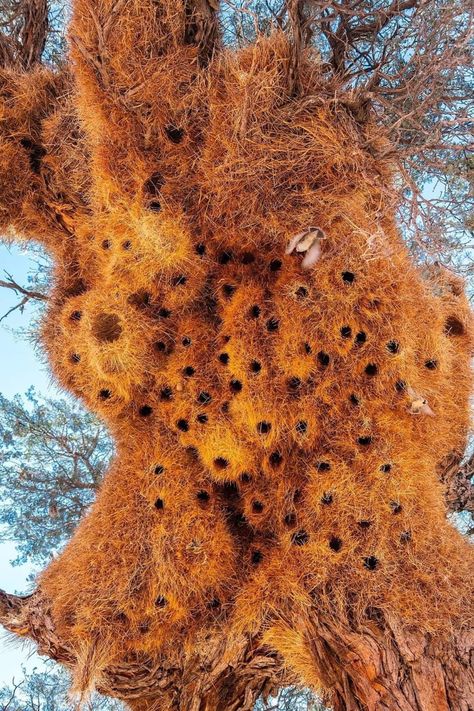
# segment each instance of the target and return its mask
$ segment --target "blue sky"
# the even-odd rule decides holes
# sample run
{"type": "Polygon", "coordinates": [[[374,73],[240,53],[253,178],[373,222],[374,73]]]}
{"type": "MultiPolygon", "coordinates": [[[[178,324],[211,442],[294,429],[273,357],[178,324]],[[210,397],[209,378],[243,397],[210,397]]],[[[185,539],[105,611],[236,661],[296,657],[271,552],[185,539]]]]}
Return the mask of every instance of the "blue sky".
{"type": "MultiPolygon", "coordinates": [[[[54,395],[56,390],[45,368],[36,355],[30,343],[15,333],[15,329],[23,329],[29,326],[32,309],[27,307],[22,315],[18,310],[0,323],[0,392],[9,397],[19,393],[23,393],[33,384],[38,391],[47,394],[54,395]]],[[[30,669],[41,664],[40,658],[32,651],[32,647],[27,647],[3,633],[0,638],[0,686],[10,682],[14,676],[17,681],[21,678],[23,665],[30,669]]],[[[33,572],[31,566],[12,567],[9,562],[16,557],[14,543],[0,544],[0,588],[12,592],[24,592],[29,589],[28,576],[33,572]]],[[[4,272],[10,273],[19,285],[26,285],[28,273],[32,264],[31,257],[17,246],[9,247],[0,243],[0,280],[5,278],[4,272]]],[[[0,287],[0,317],[19,301],[13,292],[0,287]]]]}

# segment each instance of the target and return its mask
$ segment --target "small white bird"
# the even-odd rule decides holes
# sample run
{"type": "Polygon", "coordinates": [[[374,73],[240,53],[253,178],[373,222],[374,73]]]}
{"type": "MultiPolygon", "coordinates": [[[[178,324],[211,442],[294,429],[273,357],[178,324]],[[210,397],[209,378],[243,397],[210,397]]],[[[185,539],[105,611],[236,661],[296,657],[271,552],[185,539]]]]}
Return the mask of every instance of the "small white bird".
{"type": "Polygon", "coordinates": [[[292,238],[286,249],[286,254],[291,254],[295,249],[297,253],[307,252],[302,262],[301,268],[308,269],[315,265],[321,256],[321,242],[326,236],[323,230],[316,226],[310,226],[292,238]]]}
{"type": "Polygon", "coordinates": [[[409,413],[415,415],[424,415],[435,416],[434,411],[430,407],[428,403],[427,399],[417,393],[411,387],[407,387],[407,392],[409,396],[411,401],[409,409],[409,413]]]}

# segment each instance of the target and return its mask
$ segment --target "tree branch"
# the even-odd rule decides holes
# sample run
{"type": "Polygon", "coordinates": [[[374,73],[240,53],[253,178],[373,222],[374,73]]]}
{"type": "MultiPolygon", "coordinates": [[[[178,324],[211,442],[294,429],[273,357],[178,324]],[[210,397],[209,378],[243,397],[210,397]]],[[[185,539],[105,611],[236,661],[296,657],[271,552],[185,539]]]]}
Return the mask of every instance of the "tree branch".
{"type": "Polygon", "coordinates": [[[27,70],[40,63],[45,47],[49,30],[49,22],[48,17],[49,11],[48,0],[23,0],[17,3],[11,3],[12,7],[1,8],[7,17],[2,24],[7,30],[8,34],[0,33],[0,66],[20,67],[27,70]]]}
{"type": "Polygon", "coordinates": [[[27,303],[31,300],[44,301],[48,301],[48,296],[41,292],[34,290],[30,290],[21,286],[13,279],[11,275],[5,272],[8,280],[0,280],[0,288],[4,288],[12,290],[18,295],[22,295],[23,297],[20,301],[0,317],[0,322],[6,319],[13,312],[18,309],[22,312],[27,303]]]}

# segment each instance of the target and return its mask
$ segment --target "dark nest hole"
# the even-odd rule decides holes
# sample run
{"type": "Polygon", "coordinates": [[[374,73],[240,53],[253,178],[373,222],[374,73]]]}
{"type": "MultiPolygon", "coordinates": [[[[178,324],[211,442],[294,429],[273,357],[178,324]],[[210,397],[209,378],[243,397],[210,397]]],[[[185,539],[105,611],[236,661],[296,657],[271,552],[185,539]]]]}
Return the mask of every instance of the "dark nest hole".
{"type": "Polygon", "coordinates": [[[171,124],[165,127],[165,132],[167,137],[172,143],[177,144],[181,143],[184,137],[185,133],[184,129],[171,124]]]}
{"type": "Polygon", "coordinates": [[[360,445],[366,447],[370,445],[372,441],[372,440],[371,436],[360,436],[358,439],[359,446],[360,445]]]}
{"type": "Polygon", "coordinates": [[[165,354],[169,354],[171,351],[171,349],[169,345],[163,341],[156,341],[154,344],[154,348],[157,352],[165,354]]]}
{"type": "Polygon", "coordinates": [[[99,392],[99,398],[103,401],[105,401],[111,398],[112,396],[112,394],[110,390],[108,389],[101,389],[99,392]]]}
{"type": "Polygon", "coordinates": [[[363,559],[365,563],[363,563],[365,568],[371,571],[375,571],[379,566],[379,562],[376,556],[368,556],[363,559]]]}
{"type": "Polygon", "coordinates": [[[302,493],[301,489],[295,489],[295,491],[293,493],[293,503],[296,504],[300,503],[302,499],[302,493]]]}
{"type": "Polygon", "coordinates": [[[330,538],[329,542],[329,546],[332,551],[337,553],[338,551],[339,553],[342,548],[342,544],[343,546],[342,540],[338,537],[334,536],[330,538]]]}
{"type": "Polygon", "coordinates": [[[251,372],[255,373],[259,373],[260,372],[262,367],[260,362],[253,360],[250,364],[250,368],[251,372]]]}
{"type": "Polygon", "coordinates": [[[167,401],[171,401],[173,397],[173,393],[171,387],[167,386],[167,387],[162,388],[160,392],[160,400],[165,402],[167,401]]]}
{"type": "Polygon", "coordinates": [[[89,287],[83,279],[78,278],[73,280],[71,284],[64,290],[64,297],[68,298],[81,295],[88,291],[89,287]]]}
{"type": "Polygon", "coordinates": [[[183,375],[186,377],[192,377],[195,373],[195,368],[192,366],[186,366],[183,370],[183,375]]]}
{"type": "Polygon", "coordinates": [[[329,471],[331,468],[331,466],[329,462],[323,461],[319,461],[316,463],[316,467],[318,471],[329,471]]]}
{"type": "Polygon", "coordinates": [[[206,507],[210,500],[210,495],[208,491],[204,490],[199,490],[196,496],[196,497],[200,505],[204,507],[205,505],[206,507]]]}
{"type": "Polygon", "coordinates": [[[392,467],[393,466],[389,463],[385,463],[380,466],[380,471],[384,473],[388,473],[391,471],[392,467]]]}
{"type": "Polygon", "coordinates": [[[395,388],[397,392],[401,393],[407,390],[407,383],[403,380],[397,380],[395,384],[395,388]]]}
{"type": "Polygon", "coordinates": [[[309,534],[303,529],[296,532],[292,535],[291,540],[292,544],[296,546],[302,546],[306,545],[309,541],[309,534]]]}
{"type": "Polygon", "coordinates": [[[219,362],[223,364],[223,365],[227,365],[229,362],[230,357],[229,356],[227,353],[220,353],[218,357],[219,362]]]}
{"type": "Polygon", "coordinates": [[[242,391],[243,387],[242,382],[236,379],[232,379],[230,382],[229,386],[232,392],[234,393],[238,393],[242,391]]]}
{"type": "Polygon", "coordinates": [[[321,504],[325,505],[326,506],[332,504],[334,499],[332,493],[330,492],[324,492],[322,497],[321,498],[321,504]]]}
{"type": "Polygon", "coordinates": [[[296,297],[301,300],[306,298],[308,295],[308,290],[305,286],[301,286],[296,289],[295,294],[296,297]]]}
{"type": "Polygon", "coordinates": [[[140,407],[138,412],[139,412],[140,417],[147,418],[151,416],[153,412],[153,408],[149,405],[145,404],[140,407]]]}
{"type": "Polygon", "coordinates": [[[198,396],[197,399],[198,402],[203,405],[208,405],[212,402],[212,397],[209,393],[205,391],[201,391],[198,396]]]}
{"type": "Polygon", "coordinates": [[[307,342],[306,341],[303,345],[304,352],[308,355],[312,353],[312,349],[311,345],[307,342]]]}
{"type": "Polygon", "coordinates": [[[207,608],[211,610],[216,610],[220,609],[221,605],[221,601],[217,598],[214,598],[207,603],[207,608]]]}
{"type": "Polygon", "coordinates": [[[372,377],[374,377],[378,372],[378,367],[377,365],[373,363],[369,363],[365,368],[365,372],[367,376],[372,377]]]}
{"type": "Polygon", "coordinates": [[[275,451],[271,453],[269,457],[269,461],[272,467],[276,467],[280,466],[283,460],[283,458],[282,454],[278,451],[275,451]]]}
{"type": "Polygon", "coordinates": [[[261,563],[263,560],[263,554],[260,550],[256,549],[251,552],[251,561],[253,565],[257,565],[261,563]]]}
{"type": "Polygon", "coordinates": [[[164,508],[164,503],[163,499],[159,498],[157,498],[154,505],[155,507],[158,511],[162,511],[164,508]]]}
{"type": "Polygon", "coordinates": [[[249,484],[252,480],[252,476],[251,474],[247,472],[243,472],[240,476],[240,480],[242,484],[249,484]]]}
{"type": "Polygon", "coordinates": [[[77,364],[81,361],[81,357],[80,355],[76,353],[72,353],[70,356],[70,360],[73,364],[77,364]]]}
{"type": "Polygon", "coordinates": [[[317,356],[317,359],[319,364],[321,368],[325,368],[329,366],[330,360],[330,356],[326,353],[322,351],[320,351],[317,356]]]}
{"type": "Polygon", "coordinates": [[[199,452],[197,448],[194,446],[190,445],[185,447],[185,451],[190,461],[194,464],[199,462],[199,452]]]}
{"type": "Polygon", "coordinates": [[[268,434],[271,430],[271,423],[266,421],[262,421],[258,423],[257,424],[257,430],[258,434],[268,434]]]}
{"type": "Polygon", "coordinates": [[[351,338],[352,334],[352,330],[350,326],[342,326],[340,330],[340,334],[343,339],[346,339],[351,338]]]}
{"type": "Polygon", "coordinates": [[[161,595],[157,597],[155,601],[155,605],[156,607],[161,609],[166,607],[168,603],[167,599],[163,596],[161,596],[161,595]]]}
{"type": "Polygon", "coordinates": [[[406,544],[410,542],[412,540],[412,536],[410,531],[405,531],[401,533],[400,537],[400,541],[402,544],[406,544]]]}
{"type": "Polygon", "coordinates": [[[394,515],[397,515],[401,513],[403,509],[402,505],[399,502],[393,501],[390,504],[390,506],[391,510],[394,515]]]}
{"type": "Polygon", "coordinates": [[[151,625],[150,621],[149,620],[145,620],[141,622],[140,622],[138,626],[138,630],[140,634],[145,634],[149,632],[151,625]]]}
{"type": "Polygon", "coordinates": [[[276,332],[279,328],[279,321],[276,317],[272,317],[266,322],[266,327],[269,332],[276,332]]]}
{"type": "Polygon", "coordinates": [[[365,530],[371,527],[372,523],[370,520],[360,520],[358,523],[359,528],[365,530]]]}
{"type": "Polygon", "coordinates": [[[250,308],[249,313],[249,317],[253,319],[255,319],[259,317],[261,313],[261,309],[258,305],[254,305],[250,308]]]}
{"type": "Polygon", "coordinates": [[[284,525],[288,528],[293,528],[296,526],[297,520],[296,514],[293,512],[286,514],[284,518],[284,525]]]}
{"type": "Polygon", "coordinates": [[[343,271],[341,277],[342,275],[342,279],[344,282],[349,284],[354,282],[355,280],[355,275],[353,272],[349,271],[343,271]]]}
{"type": "Polygon", "coordinates": [[[244,252],[241,258],[241,263],[245,265],[249,265],[255,262],[255,256],[253,253],[249,252],[244,252]]]}
{"type": "Polygon", "coordinates": [[[107,250],[111,248],[112,244],[111,240],[107,239],[106,239],[104,240],[103,240],[101,245],[104,250],[107,250]]]}
{"type": "Polygon", "coordinates": [[[171,285],[174,287],[185,285],[187,282],[187,276],[183,275],[177,275],[171,279],[171,285]]]}
{"type": "Polygon", "coordinates": [[[149,307],[151,302],[152,298],[150,293],[144,290],[140,290],[132,294],[127,298],[127,302],[132,306],[140,310],[143,310],[149,307]]]}
{"type": "Polygon", "coordinates": [[[82,316],[82,312],[78,310],[76,310],[72,312],[70,316],[70,320],[77,322],[81,320],[82,316]]]}
{"type": "Polygon", "coordinates": [[[303,434],[307,432],[308,426],[307,422],[303,420],[299,420],[301,421],[298,421],[295,427],[297,433],[299,434],[303,434]]]}
{"type": "Polygon", "coordinates": [[[159,476],[160,475],[165,471],[165,467],[163,465],[159,464],[155,466],[154,471],[155,475],[159,476]]]}
{"type": "Polygon", "coordinates": [[[355,394],[351,394],[349,397],[349,400],[351,404],[355,406],[359,406],[360,404],[360,399],[355,394]]]}
{"type": "Polygon", "coordinates": [[[204,256],[204,255],[206,252],[206,246],[202,243],[200,243],[195,246],[195,252],[200,256],[204,256]]]}
{"type": "Polygon", "coordinates": [[[218,263],[221,265],[225,265],[232,261],[233,261],[234,257],[233,252],[230,250],[225,250],[221,252],[220,252],[218,256],[218,263]]]}
{"type": "Polygon", "coordinates": [[[223,284],[222,289],[223,295],[227,298],[229,298],[233,296],[236,290],[236,286],[231,284],[223,284]]]}
{"type": "Polygon", "coordinates": [[[280,270],[282,266],[282,261],[278,259],[275,259],[270,262],[269,268],[271,272],[276,272],[280,270]]]}
{"type": "Polygon", "coordinates": [[[437,361],[433,359],[430,359],[426,361],[424,365],[429,370],[433,370],[437,369],[438,365],[437,361]]]}
{"type": "Polygon", "coordinates": [[[182,341],[182,345],[185,347],[190,347],[192,343],[192,341],[190,337],[183,337],[182,341]]]}
{"type": "Polygon", "coordinates": [[[292,376],[294,377],[289,378],[287,382],[287,386],[289,390],[294,392],[295,391],[299,389],[301,385],[301,379],[296,376],[292,376]]]}
{"type": "Polygon", "coordinates": [[[189,430],[189,424],[187,420],[183,418],[181,418],[177,420],[176,425],[177,429],[182,432],[188,432],[189,430]]]}
{"type": "Polygon", "coordinates": [[[387,343],[386,347],[388,351],[392,354],[396,354],[399,352],[400,348],[399,343],[396,341],[392,340],[387,343]]]}
{"type": "Polygon", "coordinates": [[[168,309],[164,307],[160,307],[158,310],[157,314],[160,318],[164,318],[166,319],[170,317],[172,312],[168,309]]]}
{"type": "Polygon", "coordinates": [[[209,420],[208,415],[201,413],[203,414],[198,414],[196,418],[199,423],[202,424],[206,424],[208,421],[209,420]]]}
{"type": "Polygon", "coordinates": [[[149,197],[155,197],[160,194],[165,182],[163,177],[161,173],[156,172],[145,182],[143,187],[145,195],[149,197]]]}
{"type": "Polygon", "coordinates": [[[132,242],[129,240],[125,240],[122,244],[122,248],[126,251],[127,251],[131,250],[132,246],[132,242]]]}
{"type": "Polygon", "coordinates": [[[456,316],[451,316],[446,319],[444,326],[444,332],[447,336],[452,337],[457,337],[465,335],[465,329],[463,324],[456,316]]]}
{"type": "Polygon", "coordinates": [[[252,512],[255,514],[260,514],[263,512],[264,508],[264,504],[258,500],[254,500],[252,504],[252,512]]]}
{"type": "Polygon", "coordinates": [[[355,338],[355,342],[358,346],[363,345],[366,341],[367,340],[367,336],[365,332],[362,331],[357,333],[355,338]]]}
{"type": "Polygon", "coordinates": [[[218,457],[214,459],[214,465],[217,470],[224,470],[229,467],[229,462],[226,458],[222,457],[218,457]]]}
{"type": "Polygon", "coordinates": [[[101,313],[103,314],[98,314],[94,320],[92,327],[92,334],[99,342],[110,343],[119,339],[122,333],[122,329],[119,317],[115,314],[101,313]]]}

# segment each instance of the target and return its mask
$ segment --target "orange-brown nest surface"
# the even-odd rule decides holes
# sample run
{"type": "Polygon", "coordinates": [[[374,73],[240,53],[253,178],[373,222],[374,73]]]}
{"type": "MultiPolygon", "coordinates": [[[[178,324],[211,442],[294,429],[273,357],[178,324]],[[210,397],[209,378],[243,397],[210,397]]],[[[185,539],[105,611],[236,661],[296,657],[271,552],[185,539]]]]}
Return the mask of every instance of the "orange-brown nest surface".
{"type": "Polygon", "coordinates": [[[105,0],[93,18],[87,2],[78,2],[71,30],[72,62],[64,72],[2,73],[1,226],[44,242],[56,261],[54,284],[41,336],[58,381],[108,423],[117,452],[95,502],[65,549],[39,577],[39,586],[50,602],[57,631],[81,655],[94,643],[108,665],[125,659],[131,652],[172,659],[191,649],[206,631],[253,635],[280,653],[302,680],[311,681],[305,628],[314,615],[355,619],[371,607],[427,631],[443,630],[467,613],[469,555],[466,543],[447,521],[437,467],[448,454],[463,449],[467,431],[472,327],[462,284],[448,272],[415,266],[395,225],[390,166],[379,156],[382,143],[370,120],[361,125],[325,79],[317,58],[309,54],[300,59],[298,92],[288,82],[291,48],[284,34],[276,32],[242,51],[222,52],[203,61],[196,46],[179,43],[180,17],[158,9],[143,26],[144,2],[130,3],[130,13],[110,24],[105,0]],[[319,256],[304,269],[302,243],[309,232],[319,256]],[[103,61],[95,60],[99,39],[106,48],[103,61]],[[302,233],[299,246],[289,254],[288,244],[302,233]]]}

